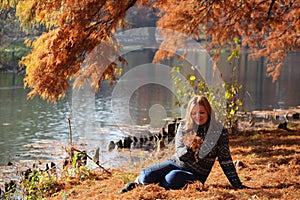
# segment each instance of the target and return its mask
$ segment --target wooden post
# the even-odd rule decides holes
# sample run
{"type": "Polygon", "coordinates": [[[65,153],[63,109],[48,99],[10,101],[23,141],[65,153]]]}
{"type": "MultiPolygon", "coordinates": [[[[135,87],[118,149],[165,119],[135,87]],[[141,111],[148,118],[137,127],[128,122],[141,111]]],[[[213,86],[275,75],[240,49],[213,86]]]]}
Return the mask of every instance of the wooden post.
{"type": "Polygon", "coordinates": [[[71,122],[70,117],[68,117],[68,121],[70,133],[69,132],[70,142],[71,147],[72,145],[72,135],[71,122]]]}

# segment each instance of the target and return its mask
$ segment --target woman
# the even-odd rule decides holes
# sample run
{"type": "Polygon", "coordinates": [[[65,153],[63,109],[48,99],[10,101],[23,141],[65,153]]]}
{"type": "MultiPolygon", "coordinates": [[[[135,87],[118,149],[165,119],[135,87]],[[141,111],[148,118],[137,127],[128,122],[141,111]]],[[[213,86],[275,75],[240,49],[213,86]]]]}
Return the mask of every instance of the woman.
{"type": "Polygon", "coordinates": [[[157,183],[166,189],[179,189],[183,187],[187,184],[194,181],[200,181],[204,184],[217,158],[227,178],[233,187],[238,189],[246,187],[241,182],[238,176],[231,157],[229,148],[228,133],[213,117],[212,109],[206,97],[202,96],[196,96],[189,101],[185,120],[180,123],[175,138],[175,144],[176,152],[170,159],[142,170],[135,182],[128,183],[119,193],[123,193],[128,191],[140,184],[145,185],[153,183],[157,183]]]}

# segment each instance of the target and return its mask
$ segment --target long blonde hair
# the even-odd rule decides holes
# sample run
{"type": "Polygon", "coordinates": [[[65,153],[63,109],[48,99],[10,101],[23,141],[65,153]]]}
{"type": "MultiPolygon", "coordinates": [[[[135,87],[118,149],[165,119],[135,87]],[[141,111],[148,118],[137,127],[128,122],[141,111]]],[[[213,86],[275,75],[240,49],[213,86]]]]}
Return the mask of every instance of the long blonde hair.
{"type": "Polygon", "coordinates": [[[187,106],[187,110],[185,118],[185,122],[186,124],[185,129],[188,130],[194,128],[194,121],[192,119],[191,114],[192,110],[195,105],[200,105],[204,106],[204,107],[208,114],[209,118],[209,120],[211,119],[212,109],[210,104],[206,97],[202,95],[198,95],[198,96],[193,97],[189,102],[187,106]]]}

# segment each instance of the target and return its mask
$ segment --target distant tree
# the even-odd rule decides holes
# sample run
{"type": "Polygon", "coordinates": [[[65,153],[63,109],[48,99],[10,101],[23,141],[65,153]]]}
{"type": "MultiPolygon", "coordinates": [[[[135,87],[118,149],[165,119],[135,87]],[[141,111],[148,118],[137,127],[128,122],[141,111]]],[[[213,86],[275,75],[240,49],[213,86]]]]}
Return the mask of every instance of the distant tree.
{"type": "Polygon", "coordinates": [[[157,15],[158,11],[158,9],[154,9],[148,6],[149,7],[140,7],[136,5],[131,8],[128,11],[126,15],[126,19],[132,28],[147,27],[155,27],[157,22],[159,18],[157,15]]]}
{"type": "MultiPolygon", "coordinates": [[[[158,9],[155,9],[149,6],[145,7],[133,6],[133,7],[129,9],[126,15],[126,19],[128,22],[130,26],[130,28],[151,27],[156,27],[156,24],[159,18],[157,15],[158,13],[158,9]]],[[[154,29],[148,29],[148,33],[149,43],[152,44],[156,44],[155,31],[154,29]]]]}
{"type": "Polygon", "coordinates": [[[11,40],[10,37],[16,34],[12,34],[15,32],[15,29],[19,29],[19,24],[17,23],[17,19],[15,15],[15,9],[11,8],[9,9],[2,9],[0,12],[0,44],[4,44],[8,42],[7,41],[11,40]]]}
{"type": "Polygon", "coordinates": [[[26,37],[28,38],[37,36],[41,34],[43,27],[41,26],[36,26],[26,31],[21,29],[18,17],[16,15],[16,8],[3,8],[0,12],[0,70],[12,70],[16,68],[18,64],[18,60],[24,55],[28,54],[27,48],[23,43],[26,37]]]}
{"type": "MultiPolygon", "coordinates": [[[[14,14],[14,9],[10,8],[12,9],[6,9],[0,10],[0,70],[5,70],[10,63],[7,60],[9,59],[5,59],[3,58],[7,55],[3,55],[7,47],[9,46],[11,39],[12,32],[16,32],[14,30],[16,23],[16,18],[14,14]]],[[[18,24],[17,27],[19,27],[18,24]]]]}
{"type": "MultiPolygon", "coordinates": [[[[30,97],[40,94],[44,98],[54,101],[63,96],[69,86],[68,80],[76,78],[75,82],[78,87],[91,78],[92,86],[95,90],[99,89],[100,84],[103,79],[108,79],[112,81],[116,79],[116,64],[111,55],[117,54],[121,48],[113,35],[119,27],[126,27],[125,17],[129,9],[134,6],[149,7],[160,10],[160,17],[157,26],[165,29],[169,29],[190,35],[197,39],[203,33],[206,37],[206,48],[214,53],[216,60],[223,46],[232,43],[232,38],[240,38],[242,47],[247,47],[254,57],[265,56],[268,74],[276,80],[279,75],[283,60],[287,51],[300,49],[300,0],[283,1],[275,0],[191,0],[118,0],[86,0],[82,1],[60,0],[30,0],[14,1],[0,0],[1,7],[6,7],[9,2],[14,2],[17,6],[17,14],[23,26],[30,26],[36,23],[44,24],[49,30],[32,42],[28,42],[32,48],[32,53],[23,58],[21,63],[27,67],[27,75],[25,79],[25,85],[31,88],[30,97]],[[87,55],[100,44],[102,44],[96,51],[102,62],[100,63],[95,60],[92,64],[83,68],[81,64],[87,55]]],[[[177,38],[178,35],[164,32],[162,37],[166,38],[161,45],[173,46],[175,50],[185,42],[185,38],[177,38]]],[[[159,61],[174,55],[174,52],[167,52],[163,50],[159,50],[156,55],[154,61],[159,61]]],[[[125,62],[120,56],[119,61],[125,62]]]]}

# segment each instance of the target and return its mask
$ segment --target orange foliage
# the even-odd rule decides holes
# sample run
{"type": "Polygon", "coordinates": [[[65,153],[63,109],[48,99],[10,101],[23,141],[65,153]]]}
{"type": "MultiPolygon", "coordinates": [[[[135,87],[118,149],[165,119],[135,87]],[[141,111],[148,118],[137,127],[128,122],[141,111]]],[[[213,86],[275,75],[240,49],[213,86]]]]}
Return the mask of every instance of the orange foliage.
{"type": "MultiPolygon", "coordinates": [[[[197,38],[200,33],[204,33],[208,42],[207,49],[219,50],[225,45],[231,42],[234,37],[241,38],[243,46],[249,48],[254,58],[265,56],[268,71],[268,75],[272,76],[275,81],[280,74],[280,70],[287,51],[299,49],[300,45],[299,35],[300,27],[300,1],[286,1],[264,0],[237,1],[233,0],[208,1],[196,0],[183,1],[177,0],[159,0],[154,6],[160,9],[162,17],[158,23],[158,27],[166,28],[180,32],[184,34],[191,35],[197,38]]],[[[168,34],[164,37],[169,39],[164,45],[175,45],[176,38],[176,34],[168,34]]],[[[166,53],[160,50],[156,56],[157,61],[165,57],[166,53]]]]}
{"type": "MultiPolygon", "coordinates": [[[[178,0],[124,0],[120,1],[102,0],[87,0],[83,1],[75,0],[29,0],[17,1],[17,13],[23,26],[39,23],[46,25],[49,31],[33,41],[32,46],[32,53],[22,59],[21,64],[27,66],[27,75],[25,79],[25,85],[33,89],[28,96],[34,96],[38,94],[51,101],[55,101],[64,95],[69,85],[68,81],[74,77],[78,77],[76,84],[80,86],[84,80],[92,79],[92,88],[97,90],[101,81],[105,78],[115,80],[116,65],[115,59],[123,60],[117,56],[120,48],[113,35],[120,24],[123,25],[127,10],[134,5],[151,7],[156,10],[160,10],[160,18],[157,25],[165,30],[169,29],[198,39],[200,35],[205,35],[207,49],[212,51],[217,59],[221,49],[228,44],[232,43],[234,37],[241,39],[242,46],[248,48],[254,57],[266,56],[267,73],[276,80],[279,76],[282,63],[287,51],[300,49],[300,37],[300,0],[283,1],[267,0],[250,0],[246,1],[226,0],[188,0],[184,1],[178,0]],[[93,62],[84,67],[80,66],[88,54],[99,44],[103,45],[97,51],[98,56],[104,59],[104,63],[93,62]],[[104,47],[109,50],[103,51],[104,47]]],[[[183,45],[187,39],[169,31],[161,34],[165,39],[161,46],[167,45],[173,52],[167,52],[162,48],[157,52],[154,61],[159,61],[174,55],[177,49],[183,45]]],[[[2,7],[7,7],[6,1],[1,0],[2,7]]]]}
{"type": "Polygon", "coordinates": [[[115,77],[116,60],[123,62],[125,61],[117,56],[120,48],[116,40],[112,38],[112,34],[116,29],[120,21],[125,18],[125,14],[128,9],[133,6],[136,1],[97,1],[93,0],[85,1],[63,1],[55,0],[51,1],[41,0],[28,0],[32,4],[19,3],[18,16],[28,16],[20,19],[23,25],[29,25],[37,20],[40,23],[44,24],[49,28],[48,32],[43,34],[32,43],[32,53],[28,55],[21,60],[21,64],[27,67],[25,81],[25,85],[33,89],[29,94],[29,98],[39,94],[43,98],[53,102],[64,96],[69,85],[68,81],[76,77],[75,85],[80,87],[83,83],[91,78],[93,91],[99,89],[100,82],[105,78],[114,81],[115,77]],[[86,55],[93,50],[100,59],[86,58],[86,55]],[[81,65],[85,59],[90,60],[89,65],[84,67],[81,65]],[[96,61],[101,59],[101,63],[96,61]],[[96,51],[93,47],[97,47],[96,51]]]}

